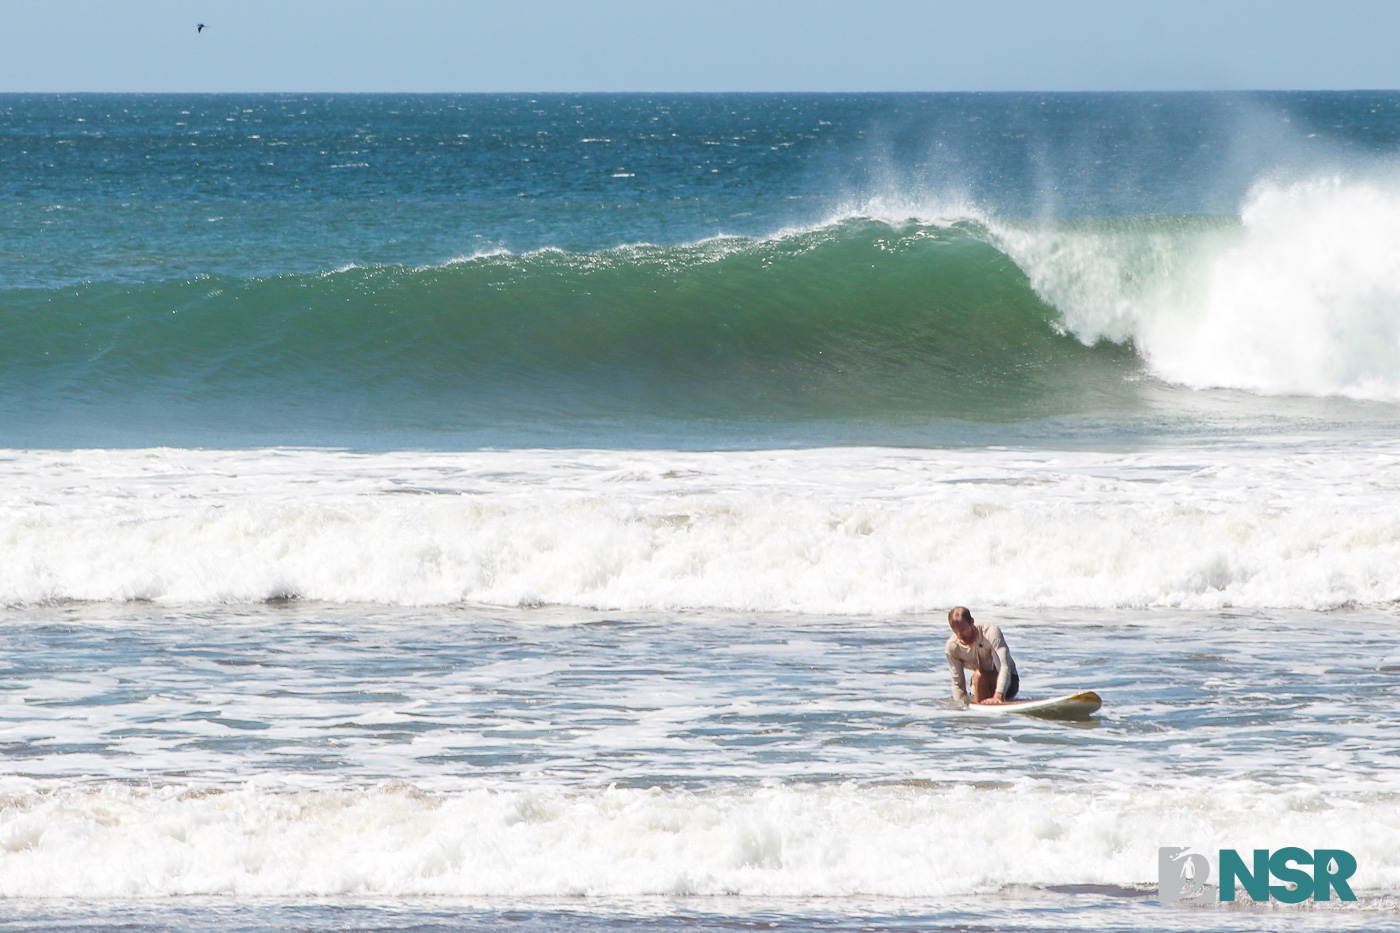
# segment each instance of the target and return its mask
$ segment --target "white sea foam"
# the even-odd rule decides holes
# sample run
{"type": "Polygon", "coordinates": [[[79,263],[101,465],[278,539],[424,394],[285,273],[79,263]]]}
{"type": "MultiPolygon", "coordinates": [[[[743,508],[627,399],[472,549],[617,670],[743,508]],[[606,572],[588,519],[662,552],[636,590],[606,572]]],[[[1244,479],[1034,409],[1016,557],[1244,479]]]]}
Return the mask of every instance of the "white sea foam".
{"type": "Polygon", "coordinates": [[[11,452],[0,463],[0,600],[11,604],[60,600],[254,601],[283,596],[393,604],[569,605],[613,609],[719,609],[862,614],[934,609],[958,602],[1028,607],[1328,607],[1393,604],[1400,593],[1400,445],[1360,444],[1349,446],[1121,454],[1038,451],[929,451],[866,449],[708,453],[601,451],[358,454],[317,450],[11,452]]]}
{"type": "Polygon", "coordinates": [[[1241,209],[1239,230],[1196,228],[1185,218],[1175,228],[1156,219],[1099,230],[1077,226],[990,224],[996,242],[1023,268],[1037,292],[1060,312],[1065,328],[1083,341],[1132,341],[1156,375],[1193,388],[1226,387],[1278,395],[1334,395],[1392,401],[1400,399],[1400,186],[1330,177],[1289,184],[1262,182],[1252,190],[1241,209]]]}
{"type": "Polygon", "coordinates": [[[1309,788],[1276,789],[1245,781],[1179,786],[1059,787],[1023,780],[1007,787],[810,785],[682,791],[479,788],[428,794],[402,784],[371,790],[274,792],[252,786],[230,790],[53,787],[7,795],[0,810],[0,896],[101,897],[161,895],[431,895],[598,896],[616,895],[935,896],[995,890],[1006,885],[1101,884],[1154,885],[1158,845],[1185,845],[1198,849],[1299,846],[1346,849],[1359,861],[1352,885],[1359,893],[1394,889],[1400,882],[1400,856],[1390,841],[1400,829],[1400,802],[1392,795],[1344,796],[1309,788]]]}
{"type": "Polygon", "coordinates": [[[430,264],[418,267],[415,271],[421,271],[429,269],[477,262],[483,260],[516,255],[511,250],[499,246],[481,247],[472,252],[454,257],[441,264],[430,264]]]}

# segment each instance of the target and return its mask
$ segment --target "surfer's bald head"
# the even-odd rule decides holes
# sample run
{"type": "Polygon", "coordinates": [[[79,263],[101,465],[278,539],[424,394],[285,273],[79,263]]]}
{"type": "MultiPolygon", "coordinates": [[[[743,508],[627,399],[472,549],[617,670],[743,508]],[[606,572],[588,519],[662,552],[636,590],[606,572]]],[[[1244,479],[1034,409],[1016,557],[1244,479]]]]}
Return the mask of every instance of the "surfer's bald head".
{"type": "Polygon", "coordinates": [[[955,627],[965,624],[969,624],[975,621],[969,609],[963,606],[958,606],[951,609],[948,615],[949,625],[955,627]]]}

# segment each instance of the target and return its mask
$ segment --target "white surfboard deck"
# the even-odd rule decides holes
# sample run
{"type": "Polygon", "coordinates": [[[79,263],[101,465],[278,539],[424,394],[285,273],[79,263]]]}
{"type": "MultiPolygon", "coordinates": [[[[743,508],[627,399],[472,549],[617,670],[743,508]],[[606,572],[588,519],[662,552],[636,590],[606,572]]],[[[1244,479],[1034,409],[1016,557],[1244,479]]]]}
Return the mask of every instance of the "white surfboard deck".
{"type": "Polygon", "coordinates": [[[1102,706],[1100,695],[1092,691],[1082,691],[1057,697],[1038,700],[1012,701],[1001,704],[969,704],[965,710],[973,714],[995,716],[1010,714],[1023,714],[1052,719],[1087,719],[1102,706]]]}

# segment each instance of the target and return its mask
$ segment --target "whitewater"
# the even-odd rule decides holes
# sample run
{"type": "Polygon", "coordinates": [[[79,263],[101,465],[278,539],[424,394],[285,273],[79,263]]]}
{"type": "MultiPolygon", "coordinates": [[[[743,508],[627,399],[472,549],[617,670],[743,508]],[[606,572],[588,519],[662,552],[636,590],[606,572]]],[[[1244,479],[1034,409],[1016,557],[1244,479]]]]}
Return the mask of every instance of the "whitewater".
{"type": "Polygon", "coordinates": [[[0,523],[0,600],[12,605],[43,605],[66,600],[236,604],[291,598],[406,606],[449,605],[877,614],[931,611],[961,602],[1025,608],[1384,608],[1400,599],[1400,444],[1336,444],[1295,441],[1185,451],[1112,453],[1005,449],[948,451],[848,448],[750,452],[550,451],[368,453],[316,450],[9,451],[0,460],[7,505],[0,523]]]}
{"type": "Polygon", "coordinates": [[[1130,341],[1155,377],[1197,389],[1223,387],[1281,396],[1338,396],[1389,401],[1400,399],[1400,242],[1400,189],[1391,181],[1326,176],[1285,184],[1264,180],[1253,187],[1240,207],[1238,228],[1200,230],[1200,223],[1177,222],[1195,237],[1135,222],[1123,230],[1054,232],[1001,228],[996,235],[1025,272],[1036,291],[1059,311],[1064,328],[1085,343],[1130,341]]]}

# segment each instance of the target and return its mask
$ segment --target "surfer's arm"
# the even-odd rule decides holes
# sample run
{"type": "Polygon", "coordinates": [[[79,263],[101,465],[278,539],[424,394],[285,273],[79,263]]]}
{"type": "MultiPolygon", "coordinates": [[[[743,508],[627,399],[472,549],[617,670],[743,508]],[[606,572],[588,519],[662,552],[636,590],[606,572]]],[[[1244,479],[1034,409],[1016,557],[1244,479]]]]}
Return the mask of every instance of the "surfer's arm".
{"type": "Polygon", "coordinates": [[[968,698],[963,663],[949,651],[946,656],[951,675],[952,689],[952,697],[955,702],[966,705],[968,698]]]}
{"type": "Polygon", "coordinates": [[[992,701],[998,703],[1003,702],[1005,693],[1009,688],[1011,672],[1013,665],[1008,647],[998,626],[990,625],[985,627],[984,633],[997,659],[997,679],[993,694],[992,701]]]}
{"type": "Polygon", "coordinates": [[[1009,650],[1004,642],[995,650],[999,663],[997,680],[994,692],[994,698],[997,702],[1001,702],[1009,686],[1012,664],[1009,650]]]}

